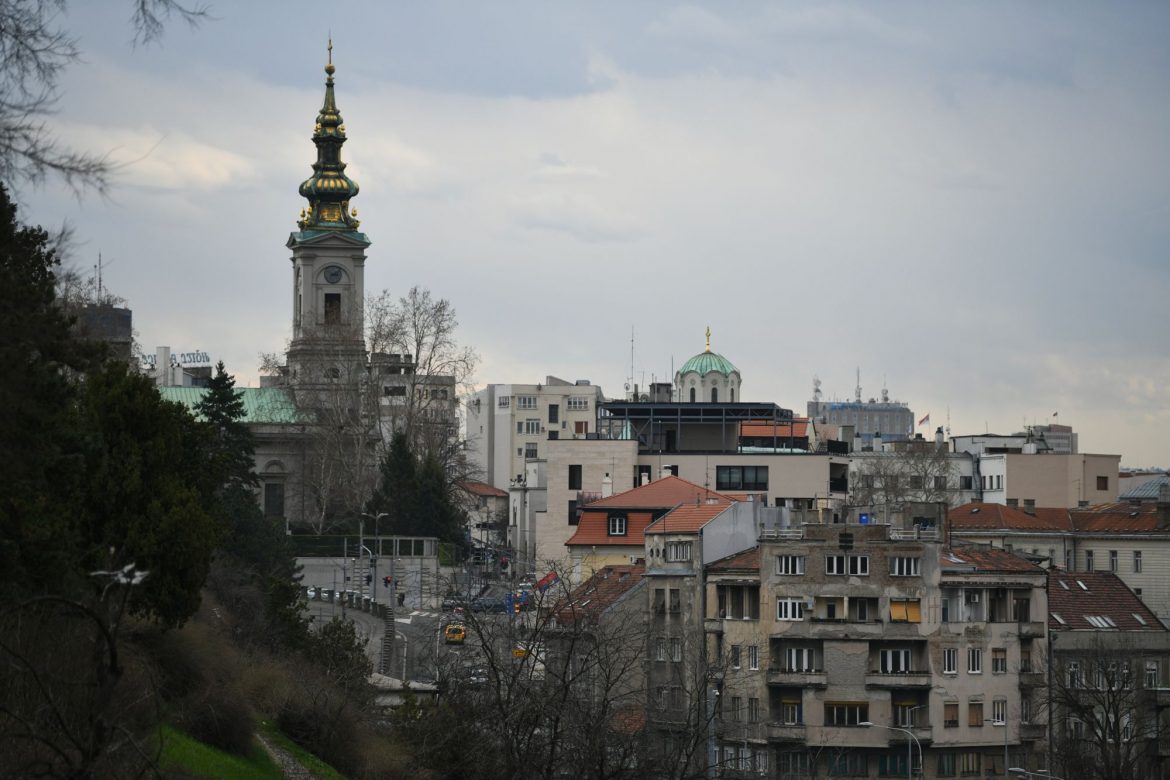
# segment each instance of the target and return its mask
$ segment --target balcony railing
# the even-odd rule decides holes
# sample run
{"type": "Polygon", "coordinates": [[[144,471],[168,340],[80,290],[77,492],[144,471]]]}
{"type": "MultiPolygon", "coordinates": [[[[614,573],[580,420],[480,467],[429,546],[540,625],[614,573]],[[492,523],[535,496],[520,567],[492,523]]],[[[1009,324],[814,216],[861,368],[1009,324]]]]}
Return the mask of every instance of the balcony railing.
{"type": "Polygon", "coordinates": [[[767,736],[769,740],[781,742],[805,742],[807,738],[807,730],[805,724],[786,724],[773,722],[767,724],[767,736]]]}
{"type": "Polygon", "coordinates": [[[804,533],[802,528],[764,528],[761,532],[761,538],[769,540],[798,540],[803,539],[804,533]]]}
{"type": "Polygon", "coordinates": [[[1019,727],[1020,731],[1020,739],[1026,741],[1036,741],[1045,739],[1047,730],[1047,726],[1043,724],[1027,723],[1021,723],[1019,727]]]}
{"type": "Polygon", "coordinates": [[[896,541],[938,541],[940,538],[940,531],[936,528],[918,528],[906,529],[890,528],[889,533],[889,539],[896,541]]]}
{"type": "Polygon", "coordinates": [[[799,685],[817,687],[823,687],[827,685],[827,673],[823,670],[801,669],[768,668],[767,679],[768,684],[787,685],[799,685]]]}
{"type": "Polygon", "coordinates": [[[1031,639],[1044,638],[1046,635],[1046,629],[1045,624],[1041,621],[1018,621],[1018,627],[1019,637],[1022,639],[1031,639]]]}
{"type": "Polygon", "coordinates": [[[916,671],[882,672],[874,670],[866,673],[866,685],[874,687],[910,688],[929,688],[932,683],[932,674],[928,671],[916,671]]]}

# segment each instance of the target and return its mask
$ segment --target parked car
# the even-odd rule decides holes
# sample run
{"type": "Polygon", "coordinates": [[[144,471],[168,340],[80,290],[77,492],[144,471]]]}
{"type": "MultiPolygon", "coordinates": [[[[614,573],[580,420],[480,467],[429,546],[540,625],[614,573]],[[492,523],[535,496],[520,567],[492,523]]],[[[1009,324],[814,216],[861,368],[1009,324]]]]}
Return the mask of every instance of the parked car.
{"type": "Polygon", "coordinates": [[[466,629],[464,625],[460,623],[453,623],[447,625],[444,630],[444,640],[446,644],[464,644],[466,637],[466,629]]]}
{"type": "Polygon", "coordinates": [[[452,610],[458,607],[462,607],[466,600],[461,596],[457,594],[448,594],[443,599],[441,603],[442,610],[452,610]]]}

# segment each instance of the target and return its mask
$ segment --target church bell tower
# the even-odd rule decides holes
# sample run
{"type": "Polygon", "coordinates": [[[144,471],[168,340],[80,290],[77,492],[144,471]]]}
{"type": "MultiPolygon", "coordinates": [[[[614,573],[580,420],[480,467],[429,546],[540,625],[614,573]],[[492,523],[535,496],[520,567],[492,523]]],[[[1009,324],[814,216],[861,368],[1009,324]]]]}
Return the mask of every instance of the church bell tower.
{"type": "Polygon", "coordinates": [[[341,148],[346,139],[345,126],[335,101],[331,42],[330,40],[324,101],[316,119],[312,137],[317,153],[312,176],[301,184],[298,193],[309,201],[286,245],[292,251],[293,317],[292,339],[287,355],[288,378],[292,386],[310,388],[357,377],[364,369],[366,358],[363,321],[365,251],[371,242],[358,228],[357,212],[349,203],[359,193],[358,185],[345,174],[346,165],[341,158],[341,148]]]}

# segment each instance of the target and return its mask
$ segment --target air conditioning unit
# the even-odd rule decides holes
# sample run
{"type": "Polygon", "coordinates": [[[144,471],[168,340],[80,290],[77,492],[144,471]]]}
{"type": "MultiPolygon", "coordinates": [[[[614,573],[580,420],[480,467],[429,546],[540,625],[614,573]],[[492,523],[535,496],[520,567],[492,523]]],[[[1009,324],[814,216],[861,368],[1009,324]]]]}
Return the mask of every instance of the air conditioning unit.
{"type": "Polygon", "coordinates": [[[981,591],[966,591],[966,602],[970,604],[975,604],[980,603],[981,597],[981,591]]]}
{"type": "Polygon", "coordinates": [[[634,555],[630,555],[629,557],[629,561],[631,565],[635,565],[638,563],[639,557],[639,556],[634,555]]]}
{"type": "Polygon", "coordinates": [[[805,605],[807,609],[812,609],[815,605],[815,597],[806,597],[805,601],[805,605]]]}

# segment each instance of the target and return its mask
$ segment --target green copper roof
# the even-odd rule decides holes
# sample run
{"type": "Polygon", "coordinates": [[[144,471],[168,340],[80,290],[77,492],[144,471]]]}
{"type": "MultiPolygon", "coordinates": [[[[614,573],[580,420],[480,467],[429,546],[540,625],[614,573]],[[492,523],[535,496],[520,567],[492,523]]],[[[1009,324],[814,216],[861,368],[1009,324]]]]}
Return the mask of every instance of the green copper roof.
{"type": "MultiPolygon", "coordinates": [[[[244,403],[245,415],[243,422],[251,424],[297,424],[303,421],[297,410],[290,393],[285,388],[236,388],[241,395],[244,403]]],[[[193,412],[206,393],[207,388],[189,387],[164,387],[159,389],[160,394],[165,400],[180,403],[193,412]]]]}
{"type": "Polygon", "coordinates": [[[301,230],[331,230],[356,231],[359,225],[355,211],[350,213],[349,202],[359,191],[358,185],[345,174],[346,165],[341,159],[341,148],[346,139],[344,124],[335,100],[333,76],[335,69],[331,61],[332,43],[329,47],[329,62],[325,68],[327,74],[325,97],[314,127],[313,140],[317,148],[317,160],[313,164],[313,175],[300,185],[299,193],[309,201],[309,207],[297,223],[301,230]]]}
{"type": "Polygon", "coordinates": [[[734,372],[738,372],[737,368],[729,361],[721,355],[708,350],[698,354],[688,360],[682,367],[679,373],[684,374],[694,372],[703,375],[713,372],[717,372],[727,376],[734,372]]]}

